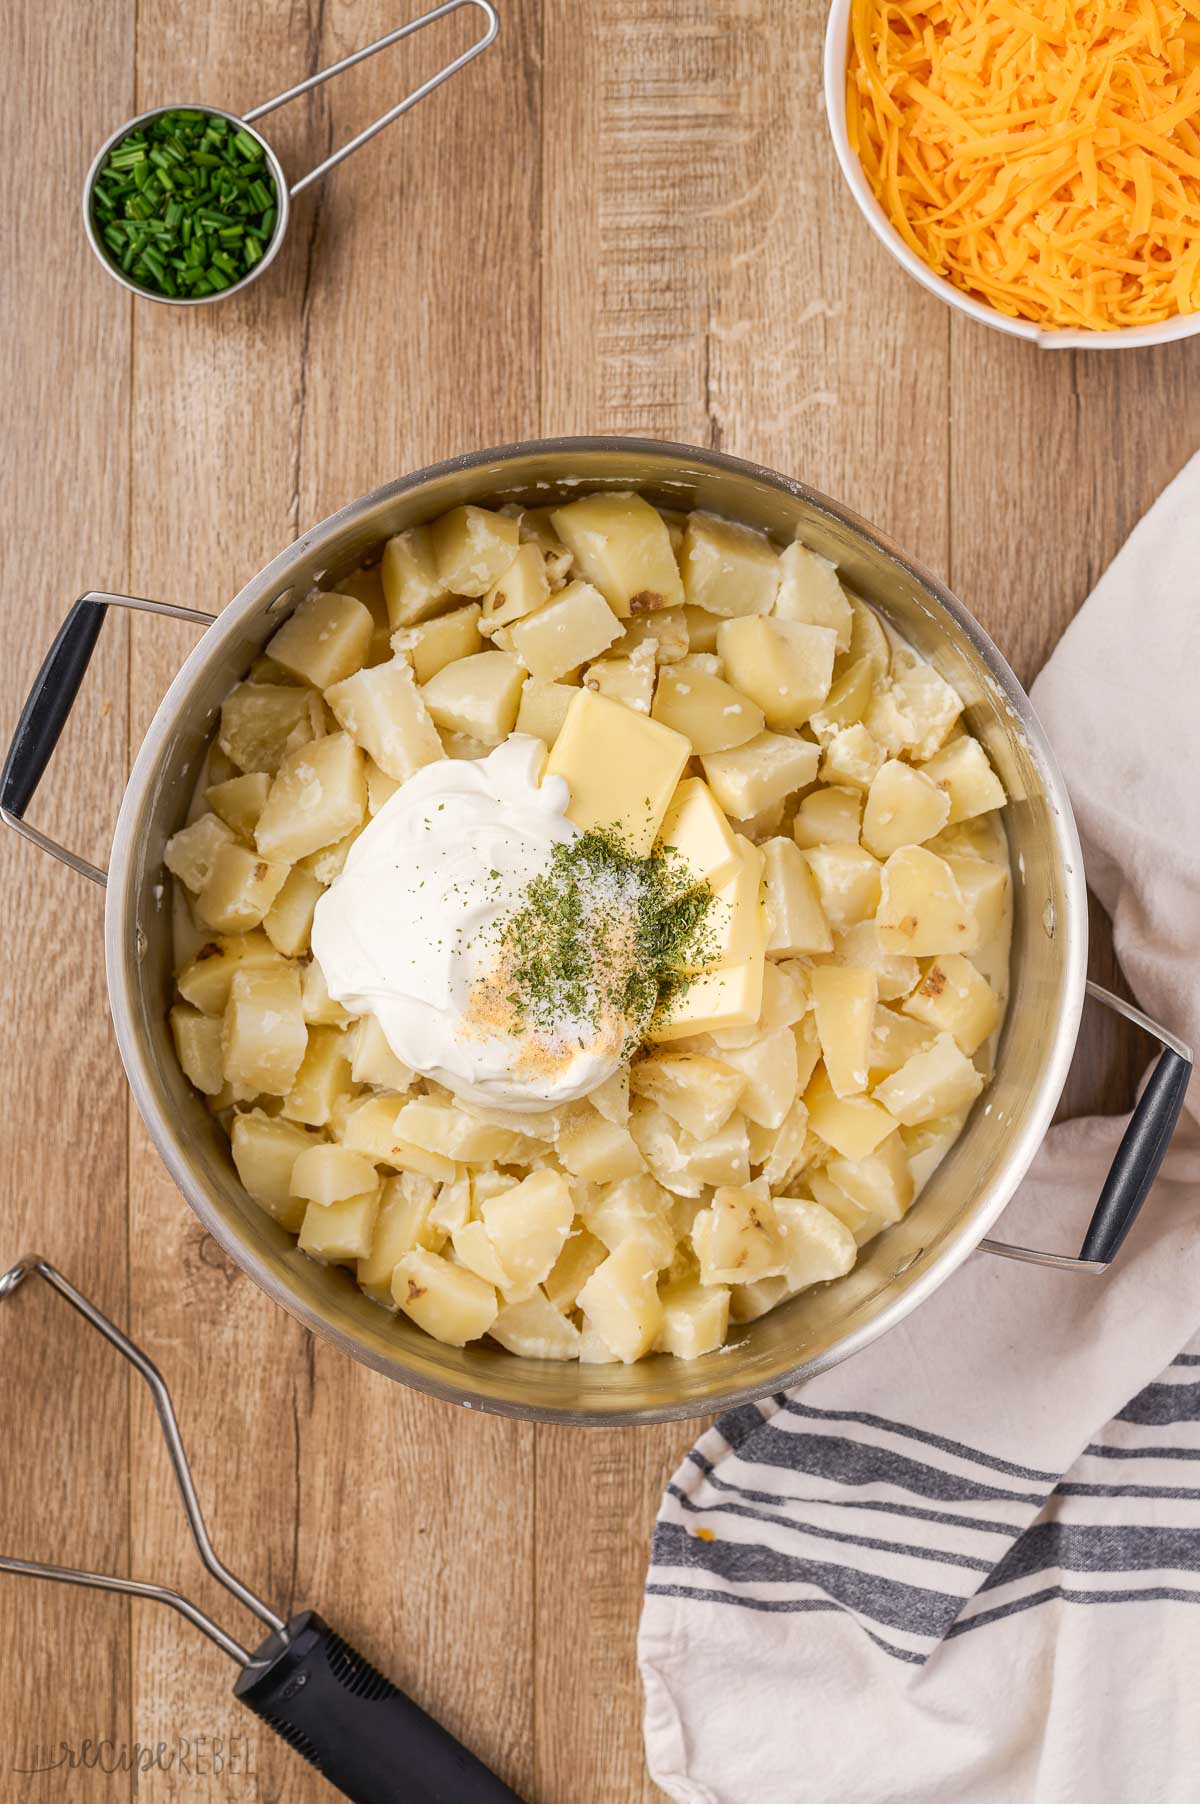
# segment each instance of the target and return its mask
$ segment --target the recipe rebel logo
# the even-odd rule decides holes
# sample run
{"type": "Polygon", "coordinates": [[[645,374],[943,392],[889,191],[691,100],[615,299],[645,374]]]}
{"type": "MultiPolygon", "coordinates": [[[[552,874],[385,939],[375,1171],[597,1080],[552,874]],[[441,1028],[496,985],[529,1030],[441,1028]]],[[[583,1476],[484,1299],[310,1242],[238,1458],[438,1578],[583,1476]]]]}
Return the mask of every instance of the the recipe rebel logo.
{"type": "MultiPolygon", "coordinates": [[[[75,1772],[97,1772],[113,1777],[130,1777],[135,1796],[142,1779],[152,1773],[174,1774],[180,1781],[247,1778],[256,1775],[255,1743],[247,1737],[199,1734],[166,1741],[129,1743],[111,1738],[84,1738],[76,1742],[60,1741],[52,1745],[35,1744],[0,1763],[0,1769],[30,1780],[40,1774],[63,1774],[75,1772]]],[[[35,1795],[31,1786],[24,1795],[35,1795]]],[[[57,1786],[54,1796],[63,1795],[57,1786]]]]}

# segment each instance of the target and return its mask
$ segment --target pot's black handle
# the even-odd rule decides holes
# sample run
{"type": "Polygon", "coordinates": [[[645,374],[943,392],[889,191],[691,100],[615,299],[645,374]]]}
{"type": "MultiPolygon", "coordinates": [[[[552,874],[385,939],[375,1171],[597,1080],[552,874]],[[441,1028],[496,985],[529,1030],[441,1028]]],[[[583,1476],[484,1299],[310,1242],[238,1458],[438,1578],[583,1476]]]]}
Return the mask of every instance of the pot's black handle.
{"type": "Polygon", "coordinates": [[[1007,1257],[1067,1269],[1102,1273],[1116,1257],[1156,1178],[1184,1105],[1193,1068],[1192,1051],[1172,1034],[1119,997],[1089,981],[1088,994],[1144,1029],[1162,1043],[1163,1049],[1135,1107],[1106,1178],[1078,1257],[1051,1254],[987,1239],[980,1242],[981,1249],[1007,1257]]]}
{"type": "Polygon", "coordinates": [[[288,1622],[286,1636],[273,1634],[254,1655],[234,1687],[234,1694],[296,1751],[310,1761],[332,1785],[357,1804],[521,1804],[516,1794],[337,1634],[315,1611],[305,1611],[288,1622]]]}
{"type": "Polygon", "coordinates": [[[88,592],[74,602],[37,674],[18,721],[0,776],[0,817],[34,843],[81,874],[104,885],[106,873],[28,825],[23,819],[64,729],[89,666],[109,607],[118,606],[209,625],[215,616],[168,604],[104,592],[88,592]]]}

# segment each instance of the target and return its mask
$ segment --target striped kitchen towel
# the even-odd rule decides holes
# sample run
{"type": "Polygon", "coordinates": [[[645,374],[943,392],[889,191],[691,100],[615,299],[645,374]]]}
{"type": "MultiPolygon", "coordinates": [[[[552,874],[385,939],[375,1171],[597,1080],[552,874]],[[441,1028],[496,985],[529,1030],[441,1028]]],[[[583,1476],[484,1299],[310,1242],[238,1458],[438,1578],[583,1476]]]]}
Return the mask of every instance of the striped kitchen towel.
{"type": "MultiPolygon", "coordinates": [[[[1156,1186],[1110,1274],[1100,1279],[976,1256],[885,1338],[793,1394],[736,1410],[700,1439],[668,1486],[656,1529],[639,1639],[649,1770],[671,1798],[706,1804],[1195,1804],[1200,1792],[1200,1410],[1200,1085],[1197,1081],[1156,1186]]],[[[1040,677],[1033,697],[1065,769],[1084,843],[1089,880],[1113,920],[1118,959],[1142,1006],[1194,1045],[1200,1044],[1200,735],[1193,691],[1200,660],[1200,457],[1164,493],[1103,577],[1040,677]]],[[[1003,1238],[1052,1249],[1077,1247],[1125,1122],[1098,1118],[1055,1127],[1003,1220],[1003,1238]]]]}

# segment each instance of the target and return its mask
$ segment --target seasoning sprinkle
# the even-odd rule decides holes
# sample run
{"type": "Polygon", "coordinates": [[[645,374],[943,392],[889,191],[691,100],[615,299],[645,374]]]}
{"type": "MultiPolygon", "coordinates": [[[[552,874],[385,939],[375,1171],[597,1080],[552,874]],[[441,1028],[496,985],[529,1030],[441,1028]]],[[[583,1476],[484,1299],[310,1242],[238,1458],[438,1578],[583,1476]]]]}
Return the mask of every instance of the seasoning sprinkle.
{"type": "Polygon", "coordinates": [[[243,279],[264,257],[278,221],[278,196],[263,148],[253,136],[220,115],[197,109],[167,109],[131,130],[108,153],[92,188],[92,221],[111,264],[148,293],[175,298],[197,298],[224,291],[243,279]]]}

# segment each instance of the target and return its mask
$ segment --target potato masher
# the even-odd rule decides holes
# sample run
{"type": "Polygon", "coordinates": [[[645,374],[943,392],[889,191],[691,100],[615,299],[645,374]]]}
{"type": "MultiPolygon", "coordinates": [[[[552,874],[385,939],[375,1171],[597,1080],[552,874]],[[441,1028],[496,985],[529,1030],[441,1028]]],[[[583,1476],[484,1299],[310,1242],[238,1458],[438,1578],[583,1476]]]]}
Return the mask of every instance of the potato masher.
{"type": "Polygon", "coordinates": [[[354,1804],[520,1804],[517,1795],[377,1670],[313,1610],[303,1610],[285,1621],[228,1570],[216,1553],[208,1535],[169,1392],[160,1374],[148,1357],[46,1260],[31,1254],[0,1276],[0,1301],[12,1295],[30,1274],[37,1273],[134,1366],[151,1391],[192,1536],[206,1568],[242,1605],[267,1625],[270,1634],[251,1653],[188,1599],[167,1588],[122,1577],[0,1557],[0,1571],[147,1598],[170,1606],[198,1628],[241,1668],[233,1694],[354,1804]]]}
{"type": "Polygon", "coordinates": [[[288,225],[291,201],[486,50],[498,35],[499,20],[490,0],[445,0],[442,4],[240,116],[204,102],[175,102],[150,108],[116,129],[98,150],[86,177],[83,196],[84,225],[92,248],[108,274],[137,296],[175,306],[193,306],[220,300],[241,291],[265,272],[279,250],[288,225]],[[240,280],[215,293],[195,296],[171,296],[155,293],[132,281],[111,261],[102,244],[92,216],[93,187],[109,152],[131,131],[163,113],[187,106],[227,119],[233,126],[246,131],[262,148],[276,189],[278,213],[271,238],[261,259],[240,280]],[[475,6],[487,21],[481,37],[347,143],[294,183],[286,181],[278,156],[253,123],[354,66],[464,6],[475,6]]]}

